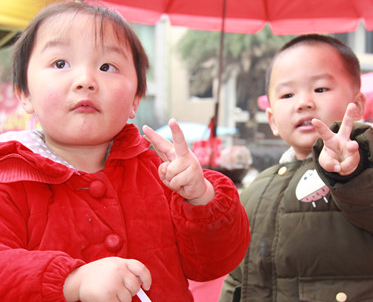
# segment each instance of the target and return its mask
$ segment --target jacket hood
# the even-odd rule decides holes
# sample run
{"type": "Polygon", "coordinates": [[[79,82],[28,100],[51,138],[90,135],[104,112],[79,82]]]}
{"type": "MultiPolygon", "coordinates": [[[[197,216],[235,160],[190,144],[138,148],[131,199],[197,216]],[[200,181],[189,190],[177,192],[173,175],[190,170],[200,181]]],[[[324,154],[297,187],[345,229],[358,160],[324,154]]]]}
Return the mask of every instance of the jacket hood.
{"type": "Polygon", "coordinates": [[[115,137],[112,145],[110,150],[109,159],[127,159],[135,157],[148,150],[150,145],[150,143],[140,134],[138,129],[136,125],[132,124],[126,124],[123,130],[115,137]]]}
{"type": "MultiPolygon", "coordinates": [[[[57,156],[56,160],[52,160],[54,155],[46,157],[45,152],[41,154],[38,153],[38,148],[35,148],[35,141],[29,140],[30,134],[38,136],[38,142],[43,141],[43,135],[41,131],[19,131],[4,134],[0,138],[0,169],[3,173],[0,173],[0,182],[7,183],[17,181],[31,181],[44,182],[54,184],[61,183],[67,180],[75,173],[82,173],[57,156]]],[[[150,143],[141,136],[137,127],[133,124],[127,124],[119,134],[114,139],[108,154],[107,162],[113,159],[127,159],[135,157],[148,150],[150,143]]],[[[44,147],[39,149],[45,151],[46,146],[44,141],[44,147]]],[[[54,153],[51,150],[48,154],[54,153]]]]}

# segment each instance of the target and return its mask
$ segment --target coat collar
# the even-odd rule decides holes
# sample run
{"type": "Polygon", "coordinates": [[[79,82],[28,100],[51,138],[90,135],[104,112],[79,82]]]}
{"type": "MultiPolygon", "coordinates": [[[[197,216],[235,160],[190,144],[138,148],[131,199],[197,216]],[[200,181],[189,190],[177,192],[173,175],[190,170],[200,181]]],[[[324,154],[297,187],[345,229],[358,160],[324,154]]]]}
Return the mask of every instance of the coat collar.
{"type": "MultiPolygon", "coordinates": [[[[0,182],[26,181],[27,180],[32,181],[45,182],[54,184],[64,182],[74,174],[80,174],[85,172],[79,171],[48,149],[45,143],[43,131],[34,130],[32,131],[19,131],[11,132],[0,135],[0,172],[0,182]]],[[[137,127],[133,124],[127,124],[119,134],[114,139],[108,150],[108,154],[107,163],[113,160],[123,160],[135,157],[148,150],[150,143],[141,136],[137,127]]]]}

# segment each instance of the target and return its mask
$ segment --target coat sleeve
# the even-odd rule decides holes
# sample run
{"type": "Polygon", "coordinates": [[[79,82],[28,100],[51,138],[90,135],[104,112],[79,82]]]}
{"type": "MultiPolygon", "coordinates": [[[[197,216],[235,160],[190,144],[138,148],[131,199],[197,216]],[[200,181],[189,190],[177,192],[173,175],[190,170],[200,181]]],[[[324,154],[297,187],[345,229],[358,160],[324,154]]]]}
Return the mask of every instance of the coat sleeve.
{"type": "Polygon", "coordinates": [[[197,281],[205,281],[215,279],[228,273],[234,269],[244,257],[250,241],[249,223],[245,210],[241,204],[236,187],[230,179],[222,174],[215,171],[204,170],[205,178],[209,180],[213,185],[215,190],[215,198],[206,205],[197,206],[187,203],[182,197],[175,193],[172,195],[171,206],[171,211],[176,230],[176,234],[182,263],[184,272],[189,279],[197,281]]]}
{"type": "Polygon", "coordinates": [[[64,302],[66,301],[63,295],[63,287],[65,279],[72,270],[84,263],[79,260],[73,259],[65,253],[56,251],[38,251],[36,247],[29,247],[29,238],[34,235],[29,229],[30,216],[39,214],[37,213],[30,213],[21,183],[17,183],[13,185],[0,185],[0,296],[2,302],[19,302],[23,301],[34,302],[64,302]]]}
{"type": "MultiPolygon", "coordinates": [[[[360,160],[366,163],[364,165],[360,165],[358,173],[354,173],[353,177],[347,176],[344,178],[335,173],[328,173],[322,169],[318,162],[318,158],[323,146],[321,138],[316,142],[313,148],[315,162],[317,170],[320,176],[330,189],[333,198],[340,209],[349,221],[357,227],[361,228],[373,234],[373,167],[373,131],[370,125],[359,123],[355,123],[351,135],[351,139],[356,140],[359,144],[360,149],[362,149],[361,156],[365,156],[360,160]]],[[[335,132],[339,130],[340,123],[334,123],[331,128],[335,132]]]]}

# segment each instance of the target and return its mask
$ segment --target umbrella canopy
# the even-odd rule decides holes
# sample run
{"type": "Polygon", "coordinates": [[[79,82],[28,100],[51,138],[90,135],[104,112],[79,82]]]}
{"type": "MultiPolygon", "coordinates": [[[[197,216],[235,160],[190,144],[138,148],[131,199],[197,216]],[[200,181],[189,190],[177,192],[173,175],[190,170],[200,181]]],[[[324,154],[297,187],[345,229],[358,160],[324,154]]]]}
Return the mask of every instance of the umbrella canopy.
{"type": "Polygon", "coordinates": [[[157,23],[163,14],[167,14],[172,25],[183,26],[194,29],[220,31],[222,26],[222,16],[225,7],[225,32],[254,33],[260,31],[268,22],[274,34],[299,34],[312,32],[327,33],[335,33],[355,31],[362,20],[368,30],[373,30],[373,0],[312,0],[308,1],[302,0],[254,0],[248,1],[234,0],[136,0],[107,0],[106,2],[114,5],[129,22],[143,23],[151,25],[157,23]]]}
{"type": "Polygon", "coordinates": [[[218,82],[215,111],[212,121],[212,134],[216,137],[216,131],[218,114],[223,63],[224,32],[249,33],[255,33],[261,30],[268,23],[274,34],[334,33],[355,31],[362,21],[367,30],[373,30],[373,0],[252,0],[248,1],[236,0],[114,0],[106,0],[105,2],[112,5],[130,22],[142,23],[152,25],[158,22],[164,13],[169,17],[171,25],[184,26],[193,29],[221,31],[219,62],[218,82]]]}

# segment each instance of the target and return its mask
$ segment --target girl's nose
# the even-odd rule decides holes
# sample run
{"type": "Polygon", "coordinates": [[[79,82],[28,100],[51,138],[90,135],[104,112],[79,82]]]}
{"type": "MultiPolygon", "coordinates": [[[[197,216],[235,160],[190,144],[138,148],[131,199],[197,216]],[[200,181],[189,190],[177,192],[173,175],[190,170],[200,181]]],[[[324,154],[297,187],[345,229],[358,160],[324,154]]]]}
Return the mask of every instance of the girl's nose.
{"type": "Polygon", "coordinates": [[[93,74],[88,70],[81,70],[77,75],[77,77],[74,84],[74,90],[80,90],[97,91],[98,87],[97,83],[93,74]]]}
{"type": "Polygon", "coordinates": [[[79,84],[78,86],[77,84],[75,88],[78,90],[81,90],[87,88],[89,90],[93,91],[95,90],[95,86],[93,85],[89,85],[79,84]]]}

